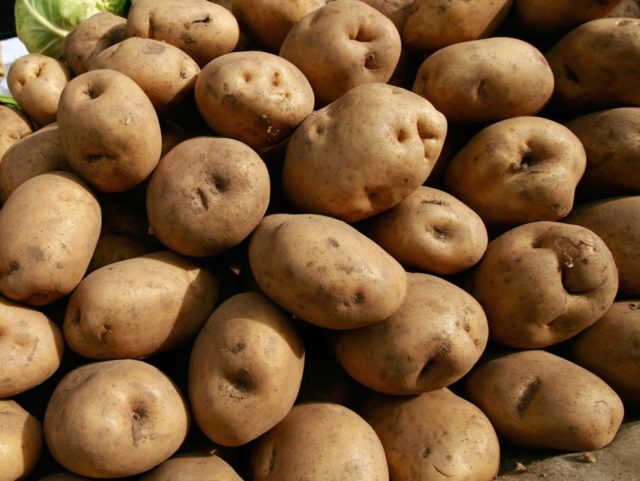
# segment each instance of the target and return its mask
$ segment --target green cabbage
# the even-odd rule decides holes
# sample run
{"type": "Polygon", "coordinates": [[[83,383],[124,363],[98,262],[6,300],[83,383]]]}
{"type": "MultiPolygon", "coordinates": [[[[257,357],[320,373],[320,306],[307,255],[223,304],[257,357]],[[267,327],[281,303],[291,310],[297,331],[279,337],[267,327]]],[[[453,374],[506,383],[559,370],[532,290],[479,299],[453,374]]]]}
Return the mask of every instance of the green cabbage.
{"type": "Polygon", "coordinates": [[[124,16],[128,5],[128,0],[15,0],[15,18],[17,35],[31,53],[38,53],[57,58],[61,58],[64,37],[76,26],[85,19],[99,12],[108,12],[124,16]]]}

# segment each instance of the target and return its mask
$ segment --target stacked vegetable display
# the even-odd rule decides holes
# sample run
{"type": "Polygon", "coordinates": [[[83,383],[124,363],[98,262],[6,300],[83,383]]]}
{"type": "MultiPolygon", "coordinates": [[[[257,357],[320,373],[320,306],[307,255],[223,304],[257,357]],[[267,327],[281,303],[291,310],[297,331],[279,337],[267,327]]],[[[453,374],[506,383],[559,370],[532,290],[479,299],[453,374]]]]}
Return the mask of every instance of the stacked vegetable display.
{"type": "Polygon", "coordinates": [[[0,106],[0,462],[0,481],[22,479],[71,480],[98,478],[230,480],[490,480],[499,473],[500,444],[586,452],[609,445],[624,419],[624,406],[640,402],[640,226],[640,137],[640,7],[634,1],[444,0],[231,1],[227,8],[204,0],[136,0],[126,13],[122,2],[77,9],[58,27],[40,2],[17,1],[18,32],[33,52],[12,64],[7,82],[21,110],[0,106]]]}

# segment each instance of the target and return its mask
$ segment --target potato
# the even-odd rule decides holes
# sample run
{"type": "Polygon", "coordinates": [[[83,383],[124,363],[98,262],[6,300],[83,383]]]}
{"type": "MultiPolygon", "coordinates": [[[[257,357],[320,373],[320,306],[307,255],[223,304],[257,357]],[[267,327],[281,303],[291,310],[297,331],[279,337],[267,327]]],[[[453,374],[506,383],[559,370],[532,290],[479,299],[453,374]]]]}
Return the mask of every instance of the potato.
{"type": "Polygon", "coordinates": [[[627,196],[596,201],[578,206],[564,221],[570,224],[576,224],[591,230],[600,237],[611,251],[619,274],[619,286],[618,295],[630,297],[640,296],[640,252],[637,247],[640,234],[640,196],[627,196]]]}
{"type": "Polygon", "coordinates": [[[271,52],[278,52],[286,36],[293,25],[306,15],[327,4],[327,0],[239,0],[232,0],[231,10],[238,21],[242,31],[246,34],[260,46],[271,52]]]}
{"type": "Polygon", "coordinates": [[[0,297],[0,365],[2,365],[2,376],[0,380],[0,398],[6,398],[14,396],[26,391],[40,384],[50,377],[58,368],[61,362],[64,348],[63,338],[58,327],[40,312],[20,305],[0,297]]]}
{"type": "Polygon", "coordinates": [[[95,248],[100,231],[101,217],[100,207],[95,197],[83,182],[74,175],[66,172],[54,172],[40,175],[26,181],[15,190],[0,211],[0,292],[10,299],[37,306],[48,304],[71,292],[83,277],[95,248]]]}
{"type": "Polygon", "coordinates": [[[379,439],[371,427],[357,414],[343,406],[327,403],[309,403],[295,406],[282,422],[260,439],[251,453],[251,465],[252,479],[264,481],[295,481],[303,479],[317,479],[319,475],[323,481],[385,481],[389,479],[385,455],[379,439]]]}
{"type": "Polygon", "coordinates": [[[110,69],[119,71],[134,80],[149,98],[154,107],[159,114],[163,114],[174,109],[183,103],[193,91],[197,77],[200,72],[198,64],[180,49],[167,43],[156,40],[145,38],[132,37],[122,41],[104,50],[93,59],[90,64],[90,70],[103,69],[110,69]]]}
{"type": "Polygon", "coordinates": [[[7,76],[7,83],[11,94],[33,121],[40,125],[45,125],[56,121],[57,109],[61,93],[71,77],[69,69],[61,62],[49,56],[32,53],[22,56],[12,63],[7,76]]]}
{"type": "Polygon", "coordinates": [[[500,456],[500,449],[497,436],[489,420],[477,407],[446,389],[440,389],[409,398],[381,396],[369,401],[364,416],[379,436],[385,451],[390,471],[390,478],[395,481],[439,481],[445,478],[464,481],[490,481],[497,475],[500,456]]]}
{"type": "Polygon", "coordinates": [[[172,458],[164,462],[140,478],[140,481],[174,481],[178,479],[182,481],[243,481],[228,463],[217,455],[185,455],[172,458]]]}
{"type": "Polygon", "coordinates": [[[612,441],[623,419],[624,409],[621,401],[611,388],[595,375],[571,362],[541,350],[534,350],[509,354],[480,365],[467,377],[466,390],[469,397],[487,416],[500,436],[512,444],[529,448],[539,448],[575,451],[588,451],[604,447],[612,441]]]}
{"type": "Polygon", "coordinates": [[[25,479],[35,466],[40,455],[42,444],[42,429],[39,421],[17,403],[11,400],[0,400],[0,465],[2,469],[0,473],[0,481],[17,481],[25,479]]]}
{"type": "Polygon", "coordinates": [[[20,139],[8,149],[0,163],[0,197],[5,203],[10,194],[23,182],[38,175],[59,170],[70,170],[64,149],[62,145],[58,127],[55,122],[20,139]]]}
{"type": "Polygon", "coordinates": [[[349,222],[361,220],[390,208],[412,193],[426,180],[442,148],[447,128],[446,118],[428,102],[407,90],[377,83],[356,87],[330,105],[308,117],[295,132],[288,145],[282,174],[283,192],[298,210],[333,216],[349,222]]]}
{"type": "MultiPolygon", "coordinates": [[[[585,148],[587,159],[586,171],[578,186],[579,192],[585,197],[589,198],[628,194],[640,194],[640,172],[638,168],[638,159],[640,159],[640,144],[637,140],[637,133],[640,129],[640,108],[629,107],[606,110],[592,113],[571,120],[566,125],[579,139],[585,148]]],[[[0,172],[3,167],[0,163],[0,172]]]]}
{"type": "Polygon", "coordinates": [[[264,218],[253,233],[249,245],[249,262],[256,281],[264,293],[281,306],[301,319],[316,325],[332,329],[352,329],[382,321],[400,307],[406,295],[407,280],[403,268],[380,247],[346,223],[329,217],[310,214],[273,214],[264,218]]]}
{"type": "Polygon", "coordinates": [[[221,135],[239,140],[256,149],[275,145],[290,135],[295,128],[314,110],[314,95],[310,84],[300,70],[293,64],[278,56],[263,52],[252,51],[226,54],[210,62],[198,77],[195,88],[195,99],[200,113],[212,130],[221,135]]]}
{"type": "Polygon", "coordinates": [[[361,0],[367,4],[379,11],[389,18],[394,24],[400,33],[402,32],[409,16],[411,12],[411,6],[414,0],[361,0]]]}
{"type": "Polygon", "coordinates": [[[597,322],[577,336],[571,346],[572,356],[576,363],[587,369],[600,377],[620,395],[623,399],[635,404],[640,404],[640,365],[637,361],[640,355],[640,303],[635,300],[615,302],[607,312],[597,322]]]}
{"type": "Polygon", "coordinates": [[[2,129],[0,129],[0,162],[4,155],[11,145],[32,132],[32,127],[27,117],[20,111],[16,109],[2,105],[0,105],[0,125],[2,125],[2,129]]]}
{"type": "Polygon", "coordinates": [[[451,161],[446,172],[445,183],[449,191],[476,212],[489,227],[506,227],[538,221],[557,221],[568,215],[573,206],[576,187],[585,170],[586,155],[580,140],[567,128],[553,121],[539,117],[516,117],[492,124],[473,137],[469,142],[451,161]]]}
{"type": "Polygon", "coordinates": [[[609,11],[605,17],[609,17],[616,18],[620,17],[635,18],[640,18],[640,2],[637,0],[621,0],[613,9],[609,11]]]}
{"type": "Polygon", "coordinates": [[[44,420],[44,434],[47,445],[54,458],[67,469],[83,476],[104,478],[136,475],[152,468],[170,457],[180,446],[186,436],[189,420],[187,407],[183,397],[167,376],[151,365],[137,360],[116,360],[83,365],[68,373],[56,387],[48,403],[44,420]]]}
{"type": "Polygon", "coordinates": [[[411,5],[411,10],[403,31],[403,44],[407,49],[425,51],[435,51],[452,44],[484,38],[490,36],[504,20],[514,0],[478,0],[470,2],[469,0],[416,0],[411,5]]]}
{"type": "Polygon", "coordinates": [[[399,60],[401,48],[400,35],[392,22],[380,12],[359,0],[336,0],[304,17],[291,28],[280,49],[280,56],[296,65],[308,79],[313,89],[317,103],[321,105],[328,104],[358,85],[376,82],[388,82],[399,60]]]}
{"type": "Polygon", "coordinates": [[[504,36],[457,43],[441,49],[427,58],[419,68],[412,90],[428,100],[452,122],[491,122],[513,117],[534,115],[542,109],[551,97],[554,87],[553,74],[545,58],[535,47],[521,40],[504,36]]]}
{"type": "Polygon", "coordinates": [[[388,394],[403,395],[417,394],[446,387],[463,377],[478,360],[485,348],[488,338],[488,326],[484,312],[476,300],[466,292],[447,281],[431,275],[419,273],[409,273],[407,293],[404,303],[397,311],[383,321],[367,327],[341,332],[336,336],[335,349],[338,359],[347,372],[359,382],[371,389],[388,394]]]}
{"type": "Polygon", "coordinates": [[[191,354],[189,370],[189,398],[195,420],[202,431],[214,442],[226,446],[236,446],[245,444],[259,437],[281,421],[292,408],[300,387],[304,364],[304,346],[290,319],[262,294],[255,292],[245,292],[231,297],[215,310],[196,339],[191,354]]]}
{"type": "Polygon", "coordinates": [[[110,264],[93,272],[82,280],[72,294],[68,304],[64,321],[64,336],[70,348],[85,357],[96,359],[141,358],[178,347],[193,339],[204,324],[218,302],[220,291],[219,281],[212,272],[169,251],[163,251],[110,264]]]}
{"type": "Polygon", "coordinates": [[[545,347],[564,341],[593,324],[608,310],[615,298],[618,285],[618,277],[612,254],[601,238],[588,229],[554,222],[534,222],[514,228],[490,242],[487,251],[474,272],[472,293],[485,310],[489,324],[491,340],[507,346],[532,349],[545,347]]]}
{"type": "Polygon", "coordinates": [[[421,270],[438,274],[451,274],[461,272],[475,265],[482,257],[487,248],[488,236],[486,228],[480,217],[466,205],[448,193],[431,187],[421,186],[414,192],[390,209],[370,219],[365,228],[365,233],[403,265],[419,268],[421,270]]]}
{"type": "Polygon", "coordinates": [[[640,74],[640,19],[618,18],[603,18],[584,23],[567,34],[548,51],[546,56],[555,78],[555,97],[559,103],[582,109],[592,109],[617,105],[630,106],[640,106],[640,93],[636,87],[637,79],[640,74]]]}
{"type": "Polygon", "coordinates": [[[63,57],[75,75],[80,75],[88,71],[93,58],[107,48],[127,38],[127,19],[108,12],[101,12],[93,15],[80,23],[68,33],[63,42],[63,57]]]}
{"type": "Polygon", "coordinates": [[[149,38],[162,41],[177,47],[185,52],[202,67],[215,58],[232,51],[238,42],[239,36],[239,28],[235,17],[223,7],[205,0],[136,0],[129,10],[127,21],[127,31],[129,37],[149,38]]]}
{"type": "Polygon", "coordinates": [[[556,0],[552,1],[544,0],[514,0],[514,17],[521,27],[529,31],[551,34],[575,27],[591,20],[603,17],[615,7],[622,0],[556,0]]]}
{"type": "Polygon", "coordinates": [[[235,246],[248,236],[264,216],[269,202],[270,186],[267,168],[261,158],[246,145],[233,139],[198,137],[186,141],[173,148],[161,161],[151,177],[147,188],[146,203],[148,219],[153,233],[163,244],[175,251],[186,255],[199,257],[216,255],[235,246]]]}

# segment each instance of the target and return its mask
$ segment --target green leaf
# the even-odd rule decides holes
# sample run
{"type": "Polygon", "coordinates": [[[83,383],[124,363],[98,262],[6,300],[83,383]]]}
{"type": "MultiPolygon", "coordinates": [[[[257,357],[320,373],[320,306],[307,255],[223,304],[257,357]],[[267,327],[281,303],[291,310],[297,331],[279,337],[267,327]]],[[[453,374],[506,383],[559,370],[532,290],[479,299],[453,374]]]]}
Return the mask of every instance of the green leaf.
{"type": "Polygon", "coordinates": [[[7,96],[0,96],[0,105],[4,105],[18,110],[22,110],[18,103],[17,103],[13,97],[7,96]]]}

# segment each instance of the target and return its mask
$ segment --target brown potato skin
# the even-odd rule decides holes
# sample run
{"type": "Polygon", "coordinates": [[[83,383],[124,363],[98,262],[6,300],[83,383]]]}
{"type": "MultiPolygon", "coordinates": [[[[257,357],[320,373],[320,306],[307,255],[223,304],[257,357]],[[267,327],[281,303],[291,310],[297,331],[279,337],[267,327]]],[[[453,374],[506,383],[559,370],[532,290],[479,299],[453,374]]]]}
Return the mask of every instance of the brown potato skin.
{"type": "Polygon", "coordinates": [[[200,257],[216,255],[237,245],[248,236],[264,216],[269,203],[270,183],[266,165],[256,152],[241,142],[231,139],[207,137],[196,137],[183,142],[175,147],[162,159],[152,175],[147,188],[146,199],[147,214],[152,231],[158,240],[171,249],[185,255],[200,257]]]}
{"type": "Polygon", "coordinates": [[[579,225],[591,230],[600,237],[611,251],[618,271],[619,279],[618,297],[635,297],[640,296],[640,252],[636,246],[640,235],[640,196],[625,196],[586,203],[575,208],[571,214],[564,221],[570,224],[579,225]]]}
{"type": "Polygon", "coordinates": [[[576,187],[584,172],[586,164],[586,155],[580,140],[568,129],[559,123],[540,117],[525,116],[507,119],[490,125],[474,136],[450,162],[445,175],[446,189],[475,211],[489,227],[508,227],[538,221],[557,221],[568,215],[573,206],[576,187]]]}
{"type": "Polygon", "coordinates": [[[221,458],[215,455],[186,455],[172,458],[164,462],[140,478],[140,481],[174,481],[178,479],[181,481],[243,481],[230,465],[221,458]]]}
{"type": "Polygon", "coordinates": [[[514,445],[530,448],[558,449],[572,451],[590,451],[604,447],[612,441],[623,419],[624,408],[620,399],[608,385],[594,374],[569,361],[541,350],[533,350],[509,354],[480,365],[467,377],[465,388],[469,399],[485,413],[500,436],[514,445]]]}
{"type": "Polygon", "coordinates": [[[64,348],[64,342],[59,328],[42,313],[36,310],[25,307],[0,297],[0,363],[3,373],[0,379],[0,398],[6,398],[18,395],[40,384],[50,377],[58,368],[61,362],[64,348]]]}
{"type": "Polygon", "coordinates": [[[609,11],[605,17],[617,18],[621,17],[632,18],[640,18],[640,3],[636,0],[621,0],[613,9],[609,11]]]}
{"type": "Polygon", "coordinates": [[[19,481],[25,479],[34,468],[40,456],[42,445],[42,429],[39,421],[17,403],[11,400],[0,400],[0,464],[3,468],[0,472],[0,481],[19,481]]]}
{"type": "Polygon", "coordinates": [[[486,250],[488,242],[487,230],[481,218],[470,208],[458,199],[444,191],[422,185],[411,194],[393,207],[368,220],[364,232],[403,265],[418,268],[424,271],[443,275],[461,272],[470,268],[480,260],[486,250]]]}
{"type": "Polygon", "coordinates": [[[295,481],[301,479],[312,479],[321,472],[323,481],[337,481],[349,479],[351,481],[385,481],[389,479],[387,466],[383,449],[379,439],[373,430],[359,415],[345,407],[329,403],[310,403],[294,406],[285,419],[258,441],[251,454],[251,469],[253,481],[295,481]]]}
{"type": "Polygon", "coordinates": [[[10,299],[36,306],[48,304],[71,292],[81,280],[88,266],[99,236],[101,221],[101,210],[96,198],[86,185],[75,175],[64,172],[53,172],[36,176],[20,185],[13,193],[0,211],[0,273],[0,292],[10,299]]]}
{"type": "Polygon", "coordinates": [[[447,130],[447,120],[429,102],[407,90],[379,83],[372,83],[356,87],[334,102],[307,118],[294,133],[288,145],[282,174],[283,190],[287,198],[298,210],[332,216],[348,222],[354,222],[374,215],[395,205],[414,191],[427,179],[442,148],[447,130]]]}
{"type": "Polygon", "coordinates": [[[490,481],[497,475],[500,457],[500,448],[495,431],[489,420],[477,407],[445,388],[429,392],[413,397],[376,396],[366,402],[363,416],[379,436],[385,450],[391,478],[395,481],[439,481],[443,478],[470,481],[490,481]]]}
{"type": "Polygon", "coordinates": [[[189,422],[188,410],[182,395],[166,375],[150,364],[134,360],[116,360],[83,365],[67,374],[56,387],[48,403],[44,420],[44,436],[50,452],[61,465],[79,475],[98,478],[132,476],[148,470],[170,457],[180,446],[186,436],[189,422]]]}
{"type": "Polygon", "coordinates": [[[379,392],[396,395],[411,395],[443,388],[458,380],[468,372],[479,359],[487,343],[488,337],[488,324],[482,308],[471,295],[449,282],[432,275],[420,273],[407,273],[408,283],[407,294],[401,307],[385,320],[367,327],[340,332],[335,341],[336,356],[347,372],[360,383],[379,392]]]}
{"type": "Polygon", "coordinates": [[[531,349],[542,348],[564,341],[593,324],[608,310],[615,298],[618,286],[618,277],[612,254],[601,238],[588,229],[556,222],[534,222],[517,227],[494,239],[489,245],[486,253],[474,272],[472,294],[483,307],[488,319],[491,340],[510,347],[531,349]]]}
{"type": "Polygon", "coordinates": [[[391,20],[372,7],[358,0],[335,0],[305,16],[292,27],[284,41],[280,50],[280,56],[295,64],[306,75],[314,91],[318,105],[326,105],[358,85],[375,82],[388,82],[400,58],[401,46],[401,37],[391,20]]]}
{"type": "Polygon", "coordinates": [[[640,19],[620,18],[605,18],[590,21],[579,26],[567,34],[548,51],[546,56],[555,78],[555,89],[554,96],[559,103],[582,109],[593,109],[611,106],[640,106],[640,93],[636,87],[637,79],[640,74],[640,19]]]}
{"type": "Polygon", "coordinates": [[[553,33],[575,27],[591,20],[600,18],[605,16],[621,2],[621,0],[555,0],[551,2],[547,0],[514,0],[514,17],[522,27],[529,31],[553,33]]]}
{"type": "Polygon", "coordinates": [[[11,145],[32,132],[32,127],[28,118],[19,110],[2,105],[0,105],[0,125],[2,125],[2,129],[0,129],[0,162],[4,155],[11,145]]]}
{"type": "Polygon", "coordinates": [[[130,8],[127,19],[127,32],[129,37],[137,37],[148,38],[166,42],[184,51],[202,67],[215,58],[234,50],[239,38],[239,26],[234,16],[228,10],[221,6],[205,0],[137,0],[130,8]]]}
{"type": "Polygon", "coordinates": [[[411,5],[414,0],[361,0],[367,4],[379,11],[389,18],[394,24],[400,33],[402,33],[411,11],[411,5]]]}
{"type": "Polygon", "coordinates": [[[261,293],[245,292],[233,296],[216,309],[199,334],[192,348],[189,371],[189,397],[194,418],[202,431],[214,442],[226,446],[240,446],[257,438],[279,423],[291,409],[299,391],[304,365],[304,346],[290,319],[280,309],[261,293]]]}
{"type": "Polygon", "coordinates": [[[542,109],[551,97],[554,87],[553,74],[544,56],[532,45],[518,39],[505,37],[494,37],[485,39],[462,42],[440,49],[425,60],[419,68],[412,90],[432,102],[435,107],[444,114],[449,122],[491,122],[513,117],[534,115],[542,109]]]}
{"type": "Polygon", "coordinates": [[[334,218],[310,214],[273,214],[264,218],[251,236],[249,247],[249,262],[256,281],[264,293],[278,304],[301,319],[316,325],[332,329],[352,329],[382,321],[400,307],[406,294],[407,281],[404,269],[379,246],[347,224],[334,218]]]}

